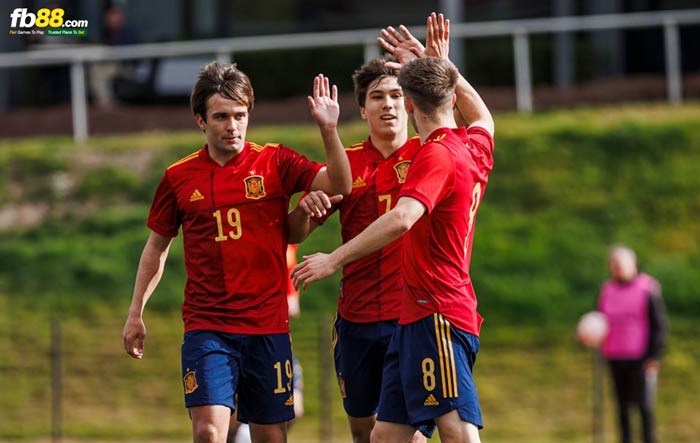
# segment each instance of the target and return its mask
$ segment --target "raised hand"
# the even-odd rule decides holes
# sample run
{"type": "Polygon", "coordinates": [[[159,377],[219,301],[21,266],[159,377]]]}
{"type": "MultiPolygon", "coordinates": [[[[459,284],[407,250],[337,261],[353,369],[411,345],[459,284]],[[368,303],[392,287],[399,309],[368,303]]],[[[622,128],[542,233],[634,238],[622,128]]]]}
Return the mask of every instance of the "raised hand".
{"type": "Polygon", "coordinates": [[[449,19],[445,19],[442,13],[438,14],[434,12],[427,17],[427,35],[425,51],[425,56],[439,57],[447,59],[449,51],[449,19]]]}
{"type": "Polygon", "coordinates": [[[319,127],[336,127],[338,123],[340,108],[338,102],[338,93],[336,85],[330,86],[329,79],[322,74],[318,74],[314,79],[313,88],[313,96],[307,96],[311,114],[319,127]]]}
{"type": "Polygon", "coordinates": [[[400,25],[398,30],[390,26],[381,30],[381,37],[377,38],[378,43],[388,52],[397,57],[398,63],[390,62],[386,65],[398,70],[403,65],[413,60],[424,56],[425,49],[419,40],[414,37],[405,26],[400,25]]]}

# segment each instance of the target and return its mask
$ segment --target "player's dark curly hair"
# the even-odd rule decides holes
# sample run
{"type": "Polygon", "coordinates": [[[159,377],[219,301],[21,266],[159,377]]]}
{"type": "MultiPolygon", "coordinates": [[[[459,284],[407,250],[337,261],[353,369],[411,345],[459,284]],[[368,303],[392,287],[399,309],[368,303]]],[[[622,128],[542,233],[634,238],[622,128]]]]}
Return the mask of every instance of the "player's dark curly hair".
{"type": "Polygon", "coordinates": [[[431,113],[439,108],[451,106],[451,102],[459,77],[459,73],[454,65],[448,60],[435,57],[423,57],[414,60],[403,66],[398,77],[398,81],[402,88],[405,95],[411,99],[416,107],[425,113],[431,113]]]}
{"type": "Polygon", "coordinates": [[[190,99],[190,104],[192,111],[195,116],[198,114],[206,121],[207,113],[207,100],[214,94],[218,93],[227,98],[243,104],[247,106],[248,110],[252,110],[254,105],[254,92],[250,81],[247,75],[238,69],[235,64],[223,64],[217,61],[214,61],[204,66],[201,70],[192,91],[190,99]]]}
{"type": "Polygon", "coordinates": [[[360,107],[364,108],[367,90],[373,83],[387,76],[398,77],[398,70],[394,69],[390,69],[385,66],[386,61],[396,62],[397,60],[392,54],[387,54],[371,60],[363,65],[355,71],[352,77],[354,85],[354,91],[357,102],[360,107]]]}

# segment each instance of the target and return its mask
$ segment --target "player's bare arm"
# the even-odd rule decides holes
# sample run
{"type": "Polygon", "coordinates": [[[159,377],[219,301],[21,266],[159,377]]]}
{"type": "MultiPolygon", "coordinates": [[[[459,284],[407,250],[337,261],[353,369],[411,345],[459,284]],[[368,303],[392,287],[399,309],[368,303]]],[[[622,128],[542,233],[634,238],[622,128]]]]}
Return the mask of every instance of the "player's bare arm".
{"type": "Polygon", "coordinates": [[[333,196],[329,196],[324,192],[319,190],[317,191],[311,191],[300,199],[293,211],[289,213],[287,222],[289,243],[302,243],[308,236],[318,225],[311,217],[323,217],[332,206],[342,200],[343,194],[337,194],[333,196]]]}
{"type": "Polygon", "coordinates": [[[135,358],[139,359],[143,357],[146,328],[142,317],[145,306],[148,300],[153,293],[162,276],[163,271],[172,239],[153,232],[151,232],[142,253],[138,267],[132,300],[123,331],[123,343],[126,353],[135,358]]]}
{"type": "Polygon", "coordinates": [[[425,213],[426,208],[422,203],[412,197],[401,197],[398,201],[396,207],[376,220],[357,236],[350,241],[342,245],[330,254],[318,253],[303,257],[303,262],[294,267],[291,276],[297,288],[301,287],[306,288],[311,282],[323,279],[331,275],[343,266],[380,249],[399,237],[411,228],[416,221],[425,213]]]}
{"type": "Polygon", "coordinates": [[[319,189],[333,195],[338,194],[348,195],[352,189],[352,180],[349,162],[342,143],[338,135],[337,128],[340,111],[338,100],[338,93],[336,85],[331,86],[328,78],[320,74],[314,78],[313,89],[313,96],[307,96],[311,114],[320,130],[326,154],[327,166],[320,170],[312,182],[311,190],[319,189]]]}

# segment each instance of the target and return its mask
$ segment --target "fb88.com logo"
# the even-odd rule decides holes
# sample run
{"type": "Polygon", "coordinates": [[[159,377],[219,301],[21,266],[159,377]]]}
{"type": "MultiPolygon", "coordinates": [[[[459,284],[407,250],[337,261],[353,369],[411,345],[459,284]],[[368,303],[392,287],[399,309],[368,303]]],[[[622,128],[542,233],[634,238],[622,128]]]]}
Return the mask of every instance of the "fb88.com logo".
{"type": "Polygon", "coordinates": [[[65,11],[61,8],[50,9],[46,8],[39,9],[36,14],[29,12],[27,8],[17,8],[10,14],[11,22],[11,28],[30,28],[35,26],[39,28],[52,27],[52,28],[65,27],[86,27],[88,20],[64,20],[65,11]]]}

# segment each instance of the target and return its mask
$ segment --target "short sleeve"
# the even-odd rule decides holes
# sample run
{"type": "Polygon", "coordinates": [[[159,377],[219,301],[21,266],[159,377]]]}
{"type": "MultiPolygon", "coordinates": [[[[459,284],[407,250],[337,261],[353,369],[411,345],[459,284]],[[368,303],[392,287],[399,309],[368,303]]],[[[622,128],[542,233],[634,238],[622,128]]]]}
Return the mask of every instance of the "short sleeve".
{"type": "Polygon", "coordinates": [[[310,160],[306,157],[287,147],[280,145],[278,149],[277,158],[277,162],[278,172],[284,189],[287,195],[292,195],[298,192],[308,192],[312,182],[316,175],[324,165],[310,160]]]}
{"type": "Polygon", "coordinates": [[[495,143],[493,137],[486,129],[479,126],[472,126],[467,129],[467,134],[472,153],[475,159],[479,164],[481,169],[485,169],[488,173],[493,167],[493,155],[495,143]]]}
{"type": "Polygon", "coordinates": [[[148,217],[147,226],[156,233],[171,238],[176,237],[181,223],[181,215],[178,207],[176,195],[171,185],[166,173],[163,177],[157,189],[148,217]]]}
{"type": "Polygon", "coordinates": [[[412,197],[421,202],[426,208],[428,213],[432,212],[437,203],[446,197],[452,190],[455,173],[455,164],[451,154],[447,148],[438,143],[429,143],[422,147],[414,159],[409,169],[406,181],[402,187],[399,197],[412,197]]]}
{"type": "Polygon", "coordinates": [[[472,126],[467,129],[467,133],[471,142],[480,149],[484,151],[484,152],[493,153],[494,147],[494,140],[491,134],[484,128],[480,126],[472,126]]]}

